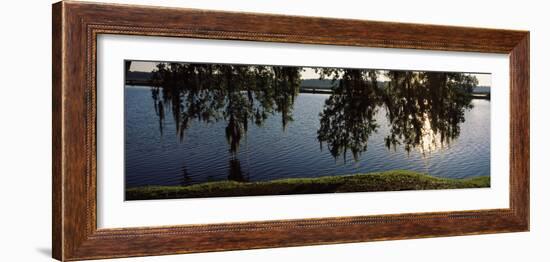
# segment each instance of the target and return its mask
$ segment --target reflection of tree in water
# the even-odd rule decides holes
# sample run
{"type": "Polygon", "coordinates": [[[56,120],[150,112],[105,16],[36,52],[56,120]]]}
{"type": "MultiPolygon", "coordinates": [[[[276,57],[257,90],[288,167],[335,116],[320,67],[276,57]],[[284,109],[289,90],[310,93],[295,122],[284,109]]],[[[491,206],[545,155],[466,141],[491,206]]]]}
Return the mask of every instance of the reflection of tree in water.
{"type": "Polygon", "coordinates": [[[241,165],[239,159],[235,157],[235,158],[230,159],[229,164],[229,172],[228,179],[234,181],[243,182],[247,182],[248,180],[248,174],[242,171],[241,165]]]}
{"type": "Polygon", "coordinates": [[[180,141],[184,139],[186,130],[190,127],[192,120],[196,120],[208,123],[222,120],[226,122],[225,135],[231,155],[229,166],[229,179],[242,180],[244,177],[237,154],[241,140],[246,134],[249,122],[261,126],[268,117],[276,113],[280,113],[283,130],[292,119],[292,111],[295,98],[298,94],[301,81],[300,76],[301,68],[295,67],[205,64],[166,63],[159,63],[153,75],[153,81],[163,84],[153,89],[152,94],[155,104],[155,110],[159,118],[160,129],[162,134],[164,114],[164,107],[169,107],[176,122],[177,131],[180,141]]]}
{"type": "MultiPolygon", "coordinates": [[[[316,68],[322,79],[333,79],[332,93],[325,101],[320,117],[320,126],[317,132],[317,138],[321,145],[325,144],[334,158],[346,158],[349,150],[356,161],[367,150],[369,137],[378,131],[379,125],[376,120],[377,114],[382,107],[388,120],[389,132],[385,138],[386,148],[396,150],[397,146],[403,146],[408,153],[415,148],[424,154],[447,145],[460,134],[460,124],[465,121],[464,112],[471,107],[471,94],[478,80],[470,74],[455,73],[346,69],[316,68]]],[[[231,155],[228,166],[229,180],[246,181],[248,176],[242,169],[237,154],[241,141],[247,134],[249,122],[261,126],[268,118],[276,113],[280,114],[283,131],[292,120],[292,113],[295,99],[300,90],[302,68],[296,67],[207,64],[159,63],[152,79],[162,85],[152,89],[155,111],[159,117],[159,127],[162,133],[166,107],[170,111],[176,123],[178,136],[183,141],[186,131],[195,119],[207,123],[221,121],[226,122],[225,135],[231,155]]]]}
{"type": "Polygon", "coordinates": [[[389,124],[390,131],[385,140],[386,146],[395,150],[398,145],[403,145],[405,150],[409,152],[414,148],[418,148],[422,154],[428,153],[438,148],[449,144],[451,140],[457,138],[460,132],[460,124],[465,121],[464,114],[465,110],[471,108],[471,94],[478,80],[472,75],[457,73],[394,71],[367,70],[349,69],[339,70],[331,69],[317,69],[321,74],[321,78],[332,78],[334,83],[333,94],[326,100],[321,117],[321,126],[318,131],[318,138],[321,143],[326,143],[332,155],[336,158],[343,155],[345,161],[347,149],[351,151],[356,161],[360,153],[366,151],[369,137],[378,127],[374,118],[378,106],[384,106],[389,124]],[[384,74],[388,81],[382,84],[377,79],[380,74],[384,74]]]}

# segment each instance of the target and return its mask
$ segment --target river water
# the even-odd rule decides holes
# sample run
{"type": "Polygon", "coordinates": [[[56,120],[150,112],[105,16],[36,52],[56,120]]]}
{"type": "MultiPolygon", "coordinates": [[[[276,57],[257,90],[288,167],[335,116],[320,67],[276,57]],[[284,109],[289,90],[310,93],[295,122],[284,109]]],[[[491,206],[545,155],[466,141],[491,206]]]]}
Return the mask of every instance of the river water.
{"type": "Polygon", "coordinates": [[[238,160],[238,180],[255,181],[263,181],[284,178],[355,174],[398,169],[413,170],[440,177],[459,178],[490,175],[490,100],[472,99],[473,108],[466,110],[464,117],[465,121],[460,124],[460,135],[449,144],[443,145],[433,141],[407,152],[402,145],[392,149],[387,148],[384,139],[390,131],[385,109],[381,106],[374,117],[379,127],[368,139],[368,149],[355,160],[349,152],[346,157],[334,158],[325,145],[321,146],[316,135],[320,125],[319,115],[329,94],[310,94],[302,93],[297,96],[292,113],[292,119],[283,130],[280,114],[276,113],[268,118],[261,127],[250,124],[245,137],[241,140],[236,155],[232,155],[225,135],[226,121],[208,123],[192,120],[182,141],[176,133],[176,122],[170,113],[166,112],[161,130],[149,87],[125,86],[125,182],[127,187],[151,185],[187,185],[220,180],[235,179],[235,159],[238,160]]]}

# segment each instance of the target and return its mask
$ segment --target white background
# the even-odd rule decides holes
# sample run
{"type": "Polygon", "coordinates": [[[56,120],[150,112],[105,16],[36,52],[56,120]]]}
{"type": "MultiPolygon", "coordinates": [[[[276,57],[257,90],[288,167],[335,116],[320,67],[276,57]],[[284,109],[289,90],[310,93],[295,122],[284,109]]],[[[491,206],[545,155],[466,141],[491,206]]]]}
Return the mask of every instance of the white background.
{"type": "Polygon", "coordinates": [[[498,114],[498,109],[505,112],[509,107],[509,60],[507,55],[473,53],[351,47],[237,41],[108,35],[100,35],[98,41],[97,99],[98,103],[97,135],[98,161],[98,228],[158,226],[182,224],[214,223],[328,217],[442,211],[473,210],[509,207],[509,120],[506,114],[498,114]],[[124,173],[123,169],[124,143],[124,94],[123,61],[128,58],[142,60],[290,65],[417,70],[425,70],[491,73],[491,129],[499,131],[491,133],[491,188],[468,189],[332,194],[318,194],[283,196],[239,197],[199,199],[182,199],[151,201],[124,201],[124,173]]]}
{"type": "MultiPolygon", "coordinates": [[[[547,9],[543,1],[451,1],[446,4],[441,1],[408,0],[398,1],[389,0],[372,2],[339,0],[322,2],[313,0],[303,1],[291,0],[255,1],[235,0],[229,1],[215,0],[191,1],[118,1],[132,3],[143,3],[212,9],[367,19],[531,30],[531,185],[531,232],[461,237],[438,238],[292,248],[285,248],[129,259],[124,261],[233,261],[279,261],[300,259],[304,261],[332,261],[336,260],[355,261],[403,261],[548,261],[549,256],[545,249],[550,241],[550,214],[549,210],[550,192],[547,188],[550,182],[547,162],[549,158],[547,151],[550,146],[547,101],[550,97],[546,70],[550,70],[549,53],[550,28],[546,26],[548,21],[547,9]]],[[[0,100],[0,198],[1,204],[0,227],[1,261],[48,261],[50,256],[51,234],[51,72],[51,1],[8,1],[0,9],[2,33],[0,69],[2,80],[0,100]]]]}

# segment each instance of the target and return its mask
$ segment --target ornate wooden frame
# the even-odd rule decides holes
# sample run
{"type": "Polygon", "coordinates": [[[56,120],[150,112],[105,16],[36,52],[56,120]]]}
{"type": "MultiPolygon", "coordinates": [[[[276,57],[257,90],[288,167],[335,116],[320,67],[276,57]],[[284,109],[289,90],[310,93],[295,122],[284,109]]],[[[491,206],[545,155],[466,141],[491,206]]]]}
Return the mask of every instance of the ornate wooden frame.
{"type": "Polygon", "coordinates": [[[226,12],[187,9],[74,2],[64,2],[53,4],[53,110],[53,240],[53,257],[60,260],[76,260],[228,250],[308,245],[475,234],[529,231],[529,32],[504,30],[413,24],[226,12]],[[509,54],[510,61],[510,207],[506,209],[346,217],[256,222],[113,229],[98,229],[96,224],[96,43],[98,34],[114,34],[224,39],[393,48],[498,53],[509,54]]]}

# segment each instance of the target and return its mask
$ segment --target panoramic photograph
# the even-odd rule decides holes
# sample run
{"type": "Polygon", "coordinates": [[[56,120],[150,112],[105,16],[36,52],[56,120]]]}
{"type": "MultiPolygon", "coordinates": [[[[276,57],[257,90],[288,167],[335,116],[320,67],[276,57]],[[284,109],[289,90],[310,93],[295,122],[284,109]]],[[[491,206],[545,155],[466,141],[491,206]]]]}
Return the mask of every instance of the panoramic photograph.
{"type": "Polygon", "coordinates": [[[490,187],[491,74],[475,72],[446,72],[379,69],[201,63],[125,60],[124,106],[125,200],[138,200],[334,193],[479,188],[490,187]]]}

